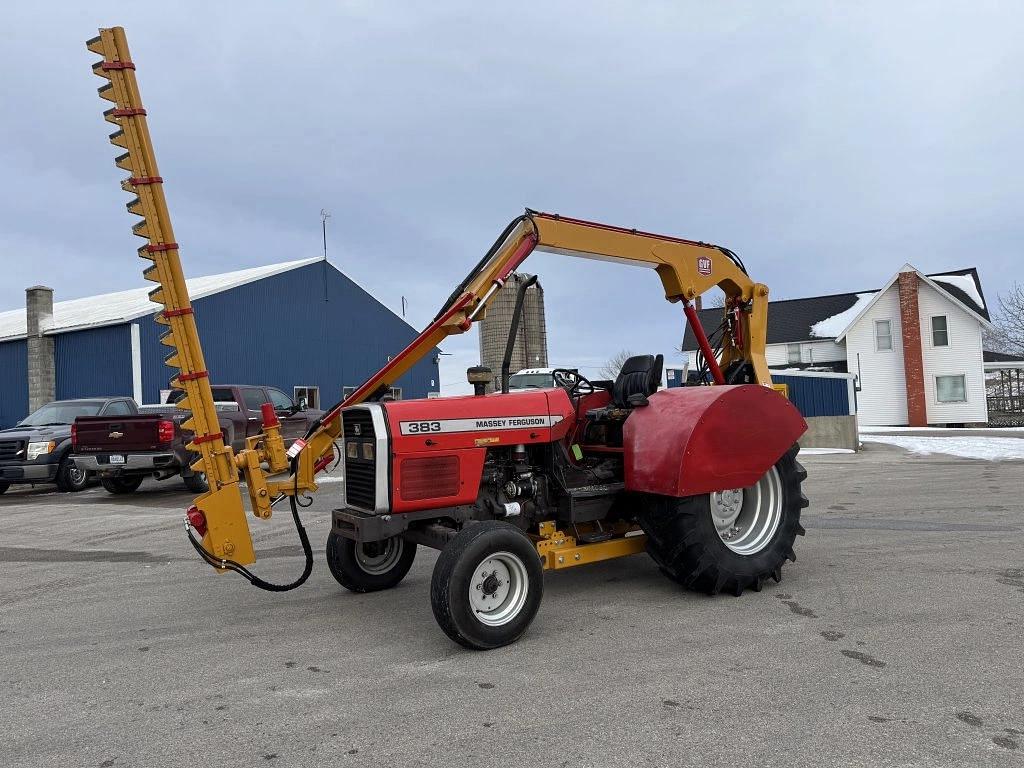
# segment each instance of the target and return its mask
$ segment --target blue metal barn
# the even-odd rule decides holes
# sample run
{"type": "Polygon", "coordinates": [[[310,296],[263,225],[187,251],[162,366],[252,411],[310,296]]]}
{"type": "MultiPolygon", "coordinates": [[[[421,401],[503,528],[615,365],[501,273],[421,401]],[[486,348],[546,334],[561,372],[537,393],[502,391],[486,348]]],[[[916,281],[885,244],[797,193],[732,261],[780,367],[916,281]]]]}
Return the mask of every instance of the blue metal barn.
{"type": "MultiPolygon", "coordinates": [[[[415,339],[417,331],[326,260],[312,259],[187,280],[207,364],[213,383],[252,383],[276,387],[293,396],[298,388],[314,388],[322,408],[338,402],[346,387],[356,387],[415,339]],[[260,325],[259,318],[271,314],[274,322],[260,325]]],[[[57,399],[110,395],[134,396],[140,403],[158,403],[172,372],[162,361],[169,350],[157,341],[165,329],[152,320],[157,306],[147,300],[149,287],[56,303],[47,335],[53,336],[57,399]]],[[[12,425],[28,414],[26,322],[24,309],[0,313],[0,428],[12,425]]],[[[396,384],[403,399],[420,398],[441,390],[436,352],[422,360],[396,384]]]]}

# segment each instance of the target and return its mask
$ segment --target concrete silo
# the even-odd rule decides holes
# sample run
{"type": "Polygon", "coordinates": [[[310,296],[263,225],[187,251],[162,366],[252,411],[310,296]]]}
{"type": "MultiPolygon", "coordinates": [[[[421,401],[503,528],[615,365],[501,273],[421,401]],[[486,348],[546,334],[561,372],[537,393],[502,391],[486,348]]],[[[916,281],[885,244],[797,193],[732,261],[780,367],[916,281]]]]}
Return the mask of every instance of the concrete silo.
{"type": "MultiPolygon", "coordinates": [[[[499,384],[502,364],[519,286],[532,276],[527,274],[512,273],[501,290],[497,294],[489,305],[486,316],[478,325],[479,331],[480,363],[492,369],[495,377],[495,385],[499,384]]],[[[539,281],[527,289],[520,325],[510,364],[510,373],[529,368],[543,368],[548,366],[548,354],[543,289],[539,281]]]]}

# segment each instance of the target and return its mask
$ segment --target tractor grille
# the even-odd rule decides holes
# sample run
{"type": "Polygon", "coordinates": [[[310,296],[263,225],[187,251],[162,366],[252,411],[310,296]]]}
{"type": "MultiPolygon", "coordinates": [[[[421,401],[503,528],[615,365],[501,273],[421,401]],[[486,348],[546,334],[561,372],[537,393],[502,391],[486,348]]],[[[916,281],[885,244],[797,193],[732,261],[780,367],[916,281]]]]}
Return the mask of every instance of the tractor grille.
{"type": "Polygon", "coordinates": [[[10,440],[6,441],[0,441],[0,460],[8,460],[20,458],[19,454],[24,449],[25,445],[24,441],[15,441],[10,440]]]}
{"type": "Polygon", "coordinates": [[[345,445],[345,485],[346,503],[351,506],[370,511],[376,510],[376,473],[375,432],[371,412],[365,408],[354,408],[343,412],[344,439],[345,445]]]}

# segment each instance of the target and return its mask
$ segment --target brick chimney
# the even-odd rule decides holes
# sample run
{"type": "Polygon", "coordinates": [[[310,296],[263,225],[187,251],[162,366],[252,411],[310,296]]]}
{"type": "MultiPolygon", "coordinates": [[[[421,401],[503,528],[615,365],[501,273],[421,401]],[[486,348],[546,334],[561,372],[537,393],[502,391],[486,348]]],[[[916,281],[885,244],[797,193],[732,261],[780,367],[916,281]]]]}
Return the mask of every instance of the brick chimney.
{"type": "Polygon", "coordinates": [[[45,286],[34,286],[26,289],[27,346],[28,394],[30,412],[55,399],[55,376],[54,341],[52,337],[43,335],[53,316],[53,289],[45,286]]]}
{"type": "Polygon", "coordinates": [[[918,300],[919,277],[915,271],[901,271],[898,280],[906,390],[908,421],[909,426],[927,426],[927,416],[924,381],[922,341],[918,300]]]}

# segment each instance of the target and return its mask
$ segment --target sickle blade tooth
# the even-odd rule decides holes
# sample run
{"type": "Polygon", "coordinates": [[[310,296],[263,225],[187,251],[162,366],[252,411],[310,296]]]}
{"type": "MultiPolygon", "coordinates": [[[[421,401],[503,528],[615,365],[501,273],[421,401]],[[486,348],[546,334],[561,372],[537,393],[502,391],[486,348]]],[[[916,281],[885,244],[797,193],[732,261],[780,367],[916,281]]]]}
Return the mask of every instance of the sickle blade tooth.
{"type": "Polygon", "coordinates": [[[163,290],[163,285],[151,290],[148,294],[149,299],[153,302],[159,304],[165,304],[163,290]]]}
{"type": "Polygon", "coordinates": [[[143,275],[144,279],[150,281],[160,283],[159,268],[155,265],[154,265],[144,270],[143,275]]]}
{"type": "Polygon", "coordinates": [[[104,55],[104,49],[101,35],[98,35],[86,41],[86,47],[89,51],[98,55],[104,55]]]}
{"type": "Polygon", "coordinates": [[[97,92],[101,98],[116,103],[117,100],[112,83],[109,82],[100,87],[97,92]]]}
{"type": "Polygon", "coordinates": [[[174,336],[173,332],[167,332],[159,337],[159,341],[162,345],[173,348],[176,348],[176,344],[174,340],[174,336]]]}
{"type": "Polygon", "coordinates": [[[131,162],[131,157],[130,152],[126,152],[114,159],[117,167],[130,173],[134,172],[131,162]]]}
{"type": "Polygon", "coordinates": [[[141,199],[137,196],[126,204],[126,208],[129,213],[139,216],[145,216],[142,205],[141,199]]]}
{"type": "Polygon", "coordinates": [[[148,225],[148,223],[145,219],[132,226],[132,230],[133,234],[139,237],[150,239],[150,231],[148,225]]]}
{"type": "Polygon", "coordinates": [[[180,358],[177,349],[176,349],[164,358],[164,364],[169,367],[177,368],[181,368],[180,362],[180,358]]]}

